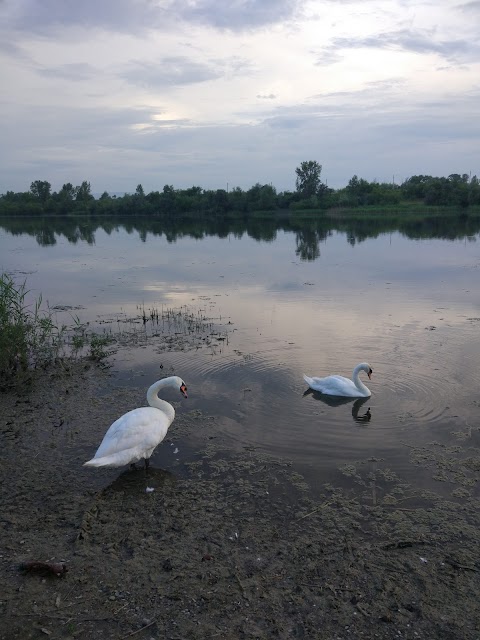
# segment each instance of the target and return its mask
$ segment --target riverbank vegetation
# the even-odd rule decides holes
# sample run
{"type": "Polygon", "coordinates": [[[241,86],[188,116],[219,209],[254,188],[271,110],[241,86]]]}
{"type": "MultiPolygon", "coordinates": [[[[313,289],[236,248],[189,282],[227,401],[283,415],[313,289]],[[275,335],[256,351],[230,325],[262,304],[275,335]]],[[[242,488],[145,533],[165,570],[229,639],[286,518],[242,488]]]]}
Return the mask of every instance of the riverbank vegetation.
{"type": "Polygon", "coordinates": [[[51,313],[43,308],[41,295],[29,305],[27,299],[29,293],[26,287],[26,282],[18,283],[8,274],[4,273],[0,275],[0,388],[8,386],[12,380],[31,369],[47,365],[55,361],[62,344],[62,329],[57,327],[53,321],[51,313]]]}
{"type": "Polygon", "coordinates": [[[30,378],[32,372],[37,369],[46,369],[53,365],[58,365],[67,357],[73,359],[80,355],[100,363],[111,353],[106,347],[115,341],[111,332],[100,333],[81,323],[72,314],[70,326],[56,322],[55,314],[56,309],[44,304],[40,293],[37,298],[27,288],[26,280],[19,281],[7,273],[0,273],[0,390],[4,390],[19,384],[25,384],[30,378]]]}
{"type": "Polygon", "coordinates": [[[35,298],[27,288],[26,280],[19,281],[7,273],[0,273],[0,391],[29,382],[34,370],[44,369],[85,358],[106,367],[105,360],[120,347],[129,347],[160,339],[162,351],[209,348],[214,349],[227,340],[229,326],[218,318],[210,318],[203,309],[194,309],[184,305],[179,308],[146,308],[143,304],[137,306],[137,313],[130,316],[120,312],[109,318],[103,318],[101,323],[82,323],[75,314],[76,308],[63,306],[51,307],[43,302],[41,294],[35,298]],[[69,313],[70,323],[58,322],[57,312],[69,313]]]}
{"type": "Polygon", "coordinates": [[[270,184],[256,184],[246,191],[237,186],[232,189],[203,189],[200,185],[178,190],[171,185],[164,185],[162,190],[145,193],[142,185],[138,184],[133,194],[127,193],[121,196],[111,195],[105,191],[100,197],[94,198],[89,181],[84,181],[78,187],[66,182],[58,192],[52,191],[51,184],[45,180],[37,180],[31,183],[29,192],[18,192],[8,191],[0,196],[0,215],[64,215],[159,216],[168,217],[191,213],[199,217],[219,216],[227,218],[245,217],[260,212],[269,217],[284,213],[296,213],[300,215],[317,214],[323,212],[336,215],[344,213],[382,213],[387,212],[432,213],[439,209],[480,211],[480,182],[476,175],[452,174],[447,177],[438,177],[419,175],[410,177],[400,184],[371,182],[354,175],[345,187],[337,190],[330,188],[321,179],[322,166],[317,161],[306,161],[296,168],[296,190],[279,192],[270,184]]]}

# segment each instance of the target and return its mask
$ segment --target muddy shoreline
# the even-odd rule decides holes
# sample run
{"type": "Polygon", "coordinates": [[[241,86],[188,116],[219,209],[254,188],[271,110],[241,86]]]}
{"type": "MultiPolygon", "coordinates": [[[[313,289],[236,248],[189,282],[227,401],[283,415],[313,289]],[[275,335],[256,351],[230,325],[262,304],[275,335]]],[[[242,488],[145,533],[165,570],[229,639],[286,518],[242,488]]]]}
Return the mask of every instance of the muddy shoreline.
{"type": "Polygon", "coordinates": [[[153,456],[148,474],[143,470],[91,470],[81,467],[97,442],[98,424],[109,425],[120,413],[144,404],[145,388],[116,390],[114,374],[85,361],[74,361],[35,375],[28,393],[0,393],[1,481],[1,551],[0,640],[111,638],[187,640],[192,639],[386,638],[473,640],[480,638],[480,504],[478,488],[480,475],[480,434],[478,426],[457,435],[458,446],[449,449],[433,443],[427,448],[411,449],[411,463],[430,470],[433,478],[452,487],[448,498],[408,485],[389,470],[386,461],[369,459],[344,469],[345,486],[324,485],[321,495],[313,495],[305,479],[288,462],[246,451],[233,453],[225,447],[215,418],[182,408],[171,428],[176,440],[195,441],[196,456],[169,470],[160,469],[153,456]],[[64,562],[68,570],[63,577],[19,570],[25,561],[64,562]]]}

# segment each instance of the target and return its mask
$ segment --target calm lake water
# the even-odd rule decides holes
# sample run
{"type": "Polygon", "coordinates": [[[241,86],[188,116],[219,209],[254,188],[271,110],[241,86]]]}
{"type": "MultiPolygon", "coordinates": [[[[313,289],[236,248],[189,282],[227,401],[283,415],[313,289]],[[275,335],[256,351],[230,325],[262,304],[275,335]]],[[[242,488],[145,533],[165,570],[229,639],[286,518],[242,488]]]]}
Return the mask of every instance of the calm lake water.
{"type": "MultiPolygon", "coordinates": [[[[52,307],[73,307],[75,311],[57,311],[58,322],[70,323],[72,314],[93,324],[139,315],[139,307],[162,309],[186,306],[194,313],[215,318],[227,338],[193,351],[161,353],[145,347],[117,351],[113,368],[118,384],[146,387],[173,368],[189,386],[189,398],[178,411],[197,410],[216,416],[231,448],[252,446],[268,454],[287,458],[315,484],[333,478],[338,467],[371,457],[384,458],[392,470],[411,480],[428,483],[427,477],[409,463],[409,446],[437,442],[455,444],[454,433],[478,426],[480,414],[480,286],[480,250],[476,225],[454,229],[455,222],[418,229],[414,233],[342,224],[291,228],[258,222],[248,228],[190,228],[179,222],[174,230],[162,228],[160,223],[102,222],[45,220],[40,221],[0,220],[0,268],[23,280],[52,307]],[[336,373],[350,377],[354,365],[367,360],[373,369],[370,399],[333,405],[318,394],[306,394],[302,374],[320,376],[336,373]],[[358,421],[370,407],[371,420],[358,421]]],[[[168,459],[158,450],[151,463],[168,466],[168,459]]]]}

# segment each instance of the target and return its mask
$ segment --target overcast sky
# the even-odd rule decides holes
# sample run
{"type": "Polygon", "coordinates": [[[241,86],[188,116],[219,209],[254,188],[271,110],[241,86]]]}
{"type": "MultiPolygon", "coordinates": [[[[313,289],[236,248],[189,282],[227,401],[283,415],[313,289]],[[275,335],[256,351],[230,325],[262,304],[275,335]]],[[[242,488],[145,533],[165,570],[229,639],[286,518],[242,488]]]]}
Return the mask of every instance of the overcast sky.
{"type": "Polygon", "coordinates": [[[369,180],[400,182],[415,174],[446,176],[452,173],[480,174],[480,1],[431,0],[0,0],[0,192],[28,190],[33,180],[48,180],[57,191],[63,183],[89,181],[93,192],[133,192],[140,182],[147,193],[169,183],[178,189],[196,185],[206,188],[249,188],[256,183],[270,183],[280,191],[295,189],[295,169],[303,160],[316,160],[323,166],[322,177],[332,188],[344,187],[354,174],[369,180]]]}

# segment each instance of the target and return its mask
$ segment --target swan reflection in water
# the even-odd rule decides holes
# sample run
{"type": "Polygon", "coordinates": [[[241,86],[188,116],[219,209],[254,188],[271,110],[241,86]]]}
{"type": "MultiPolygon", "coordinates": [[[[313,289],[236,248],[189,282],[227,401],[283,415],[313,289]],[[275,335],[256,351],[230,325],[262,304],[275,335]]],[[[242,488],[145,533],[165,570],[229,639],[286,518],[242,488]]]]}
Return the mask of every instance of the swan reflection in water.
{"type": "Polygon", "coordinates": [[[303,397],[311,394],[315,399],[331,407],[336,407],[350,403],[354,400],[351,413],[355,422],[364,423],[371,421],[371,410],[369,406],[366,412],[359,416],[359,412],[363,405],[367,403],[370,399],[370,397],[363,397],[357,398],[338,396],[334,396],[323,394],[310,388],[309,388],[303,393],[303,397]]]}

